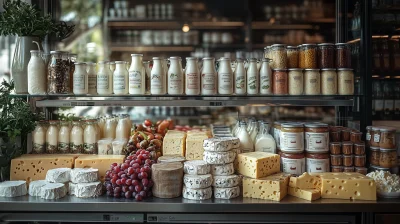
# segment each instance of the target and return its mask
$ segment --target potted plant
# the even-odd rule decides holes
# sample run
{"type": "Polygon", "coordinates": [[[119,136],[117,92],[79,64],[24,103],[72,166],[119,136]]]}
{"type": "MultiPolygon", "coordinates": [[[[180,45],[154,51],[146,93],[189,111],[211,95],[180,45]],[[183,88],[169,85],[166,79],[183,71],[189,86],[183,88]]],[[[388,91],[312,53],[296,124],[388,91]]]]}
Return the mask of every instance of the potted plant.
{"type": "Polygon", "coordinates": [[[4,80],[0,85],[0,181],[8,180],[10,171],[10,163],[12,159],[26,152],[27,144],[27,135],[33,131],[35,127],[35,122],[42,119],[43,115],[32,112],[29,104],[22,98],[12,97],[11,93],[14,88],[13,80],[9,83],[4,80]]]}

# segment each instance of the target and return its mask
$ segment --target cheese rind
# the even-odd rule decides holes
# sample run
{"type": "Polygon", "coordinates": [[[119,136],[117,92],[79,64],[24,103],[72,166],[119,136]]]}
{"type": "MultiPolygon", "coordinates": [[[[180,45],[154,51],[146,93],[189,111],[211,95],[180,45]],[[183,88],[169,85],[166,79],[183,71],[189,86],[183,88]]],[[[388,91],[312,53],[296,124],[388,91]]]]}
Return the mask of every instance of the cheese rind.
{"type": "Polygon", "coordinates": [[[44,180],[38,180],[30,182],[29,187],[29,195],[32,196],[36,196],[36,197],[40,196],[41,190],[41,188],[45,185],[49,183],[50,182],[48,182],[44,180]]]}
{"type": "Polygon", "coordinates": [[[240,188],[237,186],[233,187],[225,188],[215,188],[213,189],[214,193],[214,198],[221,199],[229,199],[238,197],[240,194],[240,188]]]}
{"type": "Polygon", "coordinates": [[[238,175],[230,175],[226,176],[214,176],[213,179],[213,187],[220,188],[231,188],[240,185],[241,181],[241,177],[238,175]]]}
{"type": "Polygon", "coordinates": [[[186,134],[187,133],[183,132],[173,131],[175,132],[167,132],[167,133],[164,138],[163,141],[162,151],[163,155],[178,155],[185,156],[186,144],[186,134]]]}
{"type": "Polygon", "coordinates": [[[203,145],[205,151],[218,152],[226,152],[238,147],[235,147],[235,145],[237,145],[238,138],[234,137],[229,137],[223,138],[217,137],[219,138],[215,138],[205,139],[203,145]]]}
{"type": "Polygon", "coordinates": [[[288,194],[305,200],[312,201],[319,199],[321,196],[321,191],[318,189],[302,189],[298,188],[288,187],[288,194]]]}
{"type": "Polygon", "coordinates": [[[245,177],[243,179],[243,197],[244,197],[273,200],[278,201],[282,200],[287,194],[287,185],[289,181],[290,174],[278,173],[267,177],[256,179],[245,177]]]}
{"type": "Polygon", "coordinates": [[[204,161],[202,160],[191,160],[193,161],[188,161],[184,162],[184,172],[185,174],[200,175],[209,174],[210,172],[210,165],[204,161]]]}
{"type": "Polygon", "coordinates": [[[82,155],[84,156],[79,156],[75,161],[75,168],[89,168],[98,169],[99,180],[100,179],[103,183],[104,181],[106,171],[110,169],[110,164],[115,163],[119,164],[124,162],[125,155],[82,155]]]}
{"type": "Polygon", "coordinates": [[[51,183],[62,183],[69,182],[70,180],[70,178],[71,168],[55,168],[57,169],[52,169],[47,171],[46,177],[46,181],[50,182],[51,183]]]}
{"type": "Polygon", "coordinates": [[[40,197],[43,199],[58,199],[66,196],[67,192],[67,190],[64,183],[49,183],[45,185],[41,188],[41,190],[40,197]]]}
{"type": "Polygon", "coordinates": [[[80,183],[73,187],[73,195],[75,195],[77,197],[82,198],[97,197],[101,195],[102,195],[102,186],[101,182],[93,182],[89,183],[80,183]]]}
{"type": "Polygon", "coordinates": [[[269,153],[263,152],[250,152],[248,153],[242,153],[238,155],[239,168],[238,171],[242,175],[253,178],[262,178],[272,174],[280,172],[280,156],[276,154],[269,153]]]}
{"type": "Polygon", "coordinates": [[[228,164],[215,165],[211,165],[211,174],[214,175],[231,175],[235,172],[233,163],[226,163],[228,164]]]}
{"type": "Polygon", "coordinates": [[[158,158],[157,162],[159,163],[163,163],[180,162],[185,162],[186,160],[186,158],[182,156],[178,155],[164,155],[166,156],[162,156],[158,158]]]}
{"type": "Polygon", "coordinates": [[[210,187],[202,189],[198,189],[188,188],[185,186],[183,186],[183,189],[182,194],[183,198],[194,200],[206,200],[211,198],[212,196],[212,188],[210,187]]]}
{"type": "Polygon", "coordinates": [[[27,190],[26,181],[3,181],[5,182],[0,182],[0,197],[15,197],[22,196],[27,194],[27,190]]]}
{"type": "Polygon", "coordinates": [[[306,172],[304,173],[298,177],[291,177],[289,182],[289,186],[294,188],[307,189],[321,189],[321,183],[320,174],[318,173],[314,173],[311,175],[308,173],[306,172]]]}
{"type": "Polygon", "coordinates": [[[210,187],[213,182],[213,178],[211,174],[199,175],[195,175],[185,174],[184,177],[184,185],[188,188],[193,188],[200,189],[210,187]]]}
{"type": "Polygon", "coordinates": [[[204,153],[203,160],[207,162],[209,164],[224,164],[231,163],[235,160],[236,156],[236,154],[234,151],[220,152],[215,152],[205,151],[204,153]]]}
{"type": "Polygon", "coordinates": [[[71,182],[76,183],[87,183],[94,182],[98,181],[98,169],[88,168],[76,168],[71,170],[70,177],[71,182]]]}
{"type": "Polygon", "coordinates": [[[204,150],[203,145],[203,141],[206,139],[208,139],[208,136],[204,135],[188,135],[186,139],[186,149],[185,156],[187,160],[201,160],[203,157],[204,150]]]}

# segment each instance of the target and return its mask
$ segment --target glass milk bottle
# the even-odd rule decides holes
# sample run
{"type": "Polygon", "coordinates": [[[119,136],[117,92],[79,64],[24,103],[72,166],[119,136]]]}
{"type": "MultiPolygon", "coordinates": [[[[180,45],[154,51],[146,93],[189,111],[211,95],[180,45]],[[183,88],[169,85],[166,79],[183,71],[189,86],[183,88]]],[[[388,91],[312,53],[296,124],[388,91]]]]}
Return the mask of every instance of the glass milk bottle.
{"type": "MultiPolygon", "coordinates": [[[[85,154],[97,154],[98,150],[97,145],[96,132],[96,128],[94,124],[93,120],[89,120],[85,122],[86,124],[83,135],[83,141],[84,145],[83,149],[85,154]]],[[[118,68],[118,64],[116,63],[117,64],[116,71],[118,68]]],[[[123,69],[126,70],[126,67],[123,69]]],[[[121,64],[124,65],[125,67],[125,64],[121,64]]]]}
{"type": "Polygon", "coordinates": [[[218,80],[218,94],[225,94],[229,95],[233,93],[233,73],[231,67],[231,62],[230,58],[221,58],[219,61],[218,80]]]}
{"type": "Polygon", "coordinates": [[[73,74],[73,93],[76,94],[87,94],[88,92],[88,77],[86,69],[86,63],[75,63],[75,70],[73,74]]]}
{"type": "Polygon", "coordinates": [[[46,138],[46,153],[51,154],[53,154],[57,152],[58,144],[58,121],[54,120],[56,121],[49,121],[49,128],[47,129],[46,138]]]}
{"type": "Polygon", "coordinates": [[[97,74],[97,93],[100,95],[108,95],[113,93],[113,76],[109,63],[104,61],[100,61],[98,64],[99,66],[99,70],[97,74]]]}
{"type": "Polygon", "coordinates": [[[115,139],[116,135],[116,127],[117,125],[114,120],[112,116],[108,116],[106,119],[106,121],[104,127],[104,134],[103,132],[104,138],[108,138],[115,139]]]}
{"type": "Polygon", "coordinates": [[[272,94],[271,87],[272,72],[270,66],[270,59],[264,58],[262,61],[260,72],[260,82],[259,86],[260,90],[260,94],[263,94],[268,95],[272,94]]]}
{"type": "Polygon", "coordinates": [[[88,83],[88,94],[97,94],[97,82],[96,67],[96,63],[88,62],[90,63],[86,63],[87,65],[88,83]]]}
{"type": "Polygon", "coordinates": [[[37,154],[44,154],[46,151],[46,130],[45,123],[42,121],[36,121],[36,126],[32,134],[32,153],[37,154]]]}
{"type": "Polygon", "coordinates": [[[217,72],[215,68],[215,59],[211,57],[207,58],[203,58],[203,67],[201,73],[201,95],[216,95],[217,93],[217,72]]]}
{"type": "Polygon", "coordinates": [[[259,151],[271,153],[276,153],[276,143],[274,139],[270,134],[269,131],[269,127],[267,122],[264,122],[262,127],[261,130],[261,135],[260,135],[255,143],[255,151],[259,151]]]}
{"type": "Polygon", "coordinates": [[[30,60],[28,64],[27,72],[28,80],[28,93],[31,94],[45,94],[46,92],[46,75],[45,73],[46,71],[44,62],[41,57],[41,51],[37,50],[31,50],[31,56],[30,60]]]}
{"type": "Polygon", "coordinates": [[[239,58],[235,61],[237,62],[235,71],[234,72],[234,93],[237,95],[241,95],[246,94],[246,89],[247,85],[246,84],[247,80],[246,75],[246,71],[244,67],[244,60],[239,58]]]}
{"type": "Polygon", "coordinates": [[[80,121],[73,121],[72,124],[73,125],[70,134],[70,149],[71,153],[82,153],[83,151],[83,132],[82,125],[80,121]]]}
{"type": "Polygon", "coordinates": [[[186,95],[199,95],[200,93],[200,72],[198,66],[198,59],[195,57],[187,57],[186,60],[185,79],[185,91],[186,95]]]}
{"type": "Polygon", "coordinates": [[[70,132],[69,121],[61,121],[61,125],[58,136],[58,149],[59,153],[69,153],[70,151],[70,132]]]}
{"type": "Polygon", "coordinates": [[[116,68],[113,74],[113,86],[114,94],[117,95],[123,95],[128,94],[128,72],[126,69],[126,62],[124,61],[116,61],[116,68]]]}
{"type": "Polygon", "coordinates": [[[129,94],[133,94],[140,95],[145,94],[145,70],[143,66],[142,57],[143,59],[143,54],[131,54],[132,60],[131,65],[129,69],[129,94]]]}
{"type": "Polygon", "coordinates": [[[130,130],[128,121],[127,120],[126,116],[122,115],[119,116],[118,125],[117,123],[115,134],[116,132],[115,139],[129,139],[130,133],[129,135],[130,130]]]}
{"type": "Polygon", "coordinates": [[[150,93],[154,95],[157,95],[166,94],[165,83],[165,81],[164,83],[166,73],[163,67],[163,59],[159,57],[153,57],[153,66],[151,70],[150,87],[150,93]]]}
{"type": "Polygon", "coordinates": [[[253,152],[254,150],[254,145],[252,140],[248,132],[247,131],[246,123],[241,121],[239,127],[236,138],[237,137],[238,137],[240,141],[240,148],[241,148],[243,153],[249,152],[253,152]]]}
{"type": "Polygon", "coordinates": [[[247,71],[247,91],[248,95],[254,95],[258,94],[259,84],[259,72],[257,68],[257,59],[253,58],[251,59],[249,59],[249,65],[247,71]]]}
{"type": "Polygon", "coordinates": [[[168,94],[173,95],[180,95],[184,93],[183,71],[180,57],[170,57],[170,64],[171,62],[168,72],[168,94]]]}
{"type": "Polygon", "coordinates": [[[258,133],[259,132],[258,123],[257,121],[252,121],[252,127],[250,131],[249,130],[249,134],[253,142],[254,144],[255,142],[255,140],[258,133]]]}

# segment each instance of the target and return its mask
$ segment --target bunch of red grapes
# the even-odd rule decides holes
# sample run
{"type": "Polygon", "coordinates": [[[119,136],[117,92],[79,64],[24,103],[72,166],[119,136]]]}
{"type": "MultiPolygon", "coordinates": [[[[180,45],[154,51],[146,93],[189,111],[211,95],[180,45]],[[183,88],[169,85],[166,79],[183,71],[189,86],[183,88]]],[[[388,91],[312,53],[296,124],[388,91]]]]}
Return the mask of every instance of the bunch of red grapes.
{"type": "Polygon", "coordinates": [[[150,155],[150,152],[143,149],[139,149],[134,155],[127,156],[124,163],[119,164],[115,163],[111,164],[110,169],[106,173],[105,181],[104,185],[105,185],[107,191],[107,195],[117,198],[135,198],[138,202],[153,195],[151,189],[153,185],[151,178],[151,168],[152,164],[156,163],[150,155]]]}

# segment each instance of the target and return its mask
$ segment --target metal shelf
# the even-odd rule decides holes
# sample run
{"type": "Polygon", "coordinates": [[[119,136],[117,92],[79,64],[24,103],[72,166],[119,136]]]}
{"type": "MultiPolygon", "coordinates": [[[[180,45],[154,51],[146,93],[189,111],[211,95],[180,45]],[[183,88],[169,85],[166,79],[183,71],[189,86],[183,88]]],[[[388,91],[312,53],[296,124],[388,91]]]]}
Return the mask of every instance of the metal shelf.
{"type": "MultiPolygon", "coordinates": [[[[121,28],[126,29],[130,28],[143,29],[181,29],[184,22],[172,21],[162,21],[164,20],[156,21],[137,21],[121,20],[119,21],[108,21],[107,25],[111,28],[121,28]]],[[[238,21],[193,21],[188,23],[192,29],[234,29],[244,27],[244,22],[238,21]]]]}
{"type": "Polygon", "coordinates": [[[190,52],[194,51],[194,47],[192,46],[131,46],[133,47],[125,46],[119,46],[115,45],[110,47],[110,50],[116,52],[190,52]]]}
{"type": "Polygon", "coordinates": [[[293,29],[302,30],[309,30],[314,29],[314,26],[313,25],[305,24],[271,24],[270,22],[266,21],[260,21],[256,22],[252,22],[251,25],[252,29],[265,30],[289,30],[293,29]]]}

